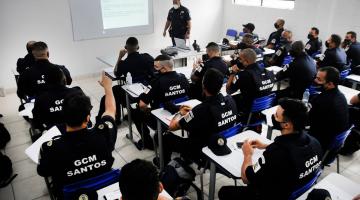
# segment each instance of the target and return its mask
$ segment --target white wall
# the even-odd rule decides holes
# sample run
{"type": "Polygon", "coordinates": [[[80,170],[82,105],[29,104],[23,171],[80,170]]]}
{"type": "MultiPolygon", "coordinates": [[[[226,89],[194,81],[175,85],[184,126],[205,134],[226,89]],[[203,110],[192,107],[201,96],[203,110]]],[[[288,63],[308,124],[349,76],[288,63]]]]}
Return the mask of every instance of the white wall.
{"type": "Polygon", "coordinates": [[[293,31],[295,40],[306,40],[307,34],[309,30],[313,25],[320,29],[320,36],[324,42],[333,32],[339,34],[343,37],[348,30],[353,30],[360,34],[360,12],[356,11],[360,8],[360,0],[295,0],[295,10],[287,10],[267,8],[234,5],[232,0],[224,0],[224,27],[223,35],[227,28],[235,28],[238,30],[242,30],[242,24],[249,22],[255,23],[256,28],[254,32],[267,39],[270,33],[276,30],[273,25],[276,19],[280,17],[285,19],[286,23],[284,27],[293,31]]]}
{"type": "MultiPolygon", "coordinates": [[[[28,40],[39,40],[44,41],[48,44],[50,51],[50,61],[67,66],[73,77],[99,72],[103,65],[95,59],[99,56],[113,54],[123,47],[127,37],[108,38],[75,42],[73,41],[71,20],[69,6],[67,0],[0,0],[0,87],[11,88],[15,88],[15,82],[10,70],[16,68],[16,62],[18,57],[23,57],[26,53],[25,45],[28,40]]],[[[197,39],[202,47],[209,41],[218,41],[221,34],[222,34],[223,4],[222,0],[182,0],[183,5],[190,8],[193,26],[191,39],[197,39]],[[206,13],[204,7],[204,6],[206,6],[206,13]]],[[[168,11],[172,5],[172,0],[154,0],[154,34],[137,36],[139,40],[141,51],[164,48],[170,44],[170,38],[162,38],[162,33],[168,11]]]]}

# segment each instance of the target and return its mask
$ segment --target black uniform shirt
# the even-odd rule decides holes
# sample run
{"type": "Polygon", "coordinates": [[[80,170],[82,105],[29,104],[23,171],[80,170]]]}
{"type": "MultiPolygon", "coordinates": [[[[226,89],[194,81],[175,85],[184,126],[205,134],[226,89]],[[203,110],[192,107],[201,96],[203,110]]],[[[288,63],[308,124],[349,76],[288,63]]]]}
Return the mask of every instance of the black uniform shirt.
{"type": "Polygon", "coordinates": [[[274,79],[274,75],[270,72],[264,69],[261,69],[257,63],[245,67],[245,70],[239,72],[235,77],[233,82],[230,87],[230,91],[236,91],[240,89],[243,100],[242,105],[244,105],[244,108],[237,108],[249,113],[254,99],[258,97],[264,96],[270,94],[271,91],[274,85],[275,80],[274,79]]]}
{"type": "Polygon", "coordinates": [[[308,55],[304,52],[302,55],[295,57],[293,61],[288,65],[284,66],[283,70],[279,72],[275,75],[277,80],[281,80],[287,78],[291,79],[289,84],[291,90],[295,96],[300,96],[301,98],[303,93],[306,88],[307,88],[312,84],[314,79],[316,75],[316,64],[314,60],[308,55]],[[299,94],[299,95],[295,95],[295,94],[299,94]]]}
{"type": "Polygon", "coordinates": [[[63,103],[66,96],[77,93],[77,92],[81,93],[83,92],[80,87],[68,88],[65,86],[56,86],[50,87],[47,91],[36,97],[33,111],[33,126],[38,129],[42,130],[50,128],[54,125],[61,124],[65,123],[63,113],[63,103]]]}
{"type": "Polygon", "coordinates": [[[272,59],[274,62],[273,66],[279,66],[279,67],[283,66],[283,64],[285,57],[289,55],[289,52],[291,48],[291,43],[288,43],[281,45],[280,48],[278,48],[274,54],[273,53],[272,59]]]}
{"type": "Polygon", "coordinates": [[[320,68],[322,67],[331,66],[337,68],[340,72],[344,70],[347,62],[347,58],[346,54],[344,50],[340,48],[331,48],[333,49],[328,49],[325,51],[323,60],[319,61],[318,64],[320,68]]]}
{"type": "Polygon", "coordinates": [[[351,68],[355,67],[360,65],[360,44],[359,42],[355,42],[350,45],[348,49],[345,49],[347,56],[348,62],[351,62],[351,68]]]}
{"type": "Polygon", "coordinates": [[[118,77],[122,76],[122,75],[126,76],[129,71],[131,75],[133,83],[140,82],[146,84],[150,81],[154,74],[154,59],[148,54],[141,54],[138,52],[134,52],[130,54],[129,53],[125,60],[122,60],[117,63],[117,68],[114,73],[118,77]]]}
{"type": "Polygon", "coordinates": [[[144,93],[139,96],[139,100],[141,100],[147,104],[151,104],[152,109],[157,109],[161,103],[163,103],[183,97],[187,96],[188,93],[189,83],[185,75],[173,71],[165,73],[158,74],[160,75],[153,80],[144,93]]]}
{"type": "Polygon", "coordinates": [[[236,122],[237,116],[237,110],[236,105],[234,101],[230,95],[225,97],[221,94],[214,96],[208,97],[200,104],[196,106],[186,115],[179,121],[180,126],[185,130],[189,131],[189,138],[193,144],[192,148],[194,148],[200,151],[202,147],[208,145],[209,140],[212,135],[232,127],[236,122]]]}
{"type": "Polygon", "coordinates": [[[18,96],[21,98],[25,98],[25,96],[33,97],[39,94],[43,91],[48,87],[49,87],[49,80],[51,80],[53,75],[54,75],[54,70],[51,69],[54,68],[59,68],[62,70],[66,77],[67,85],[71,85],[72,79],[69,72],[64,66],[56,65],[51,63],[47,60],[43,59],[45,60],[39,60],[35,62],[33,66],[32,66],[26,70],[21,74],[20,74],[18,82],[18,96]]]}
{"type": "Polygon", "coordinates": [[[317,170],[321,168],[322,151],[319,142],[314,138],[305,133],[296,132],[288,135],[282,135],[275,138],[274,142],[267,147],[263,154],[256,163],[246,169],[246,176],[249,182],[249,186],[254,188],[260,195],[260,199],[288,199],[292,192],[308,183],[316,174],[317,170]]]}
{"type": "Polygon", "coordinates": [[[30,53],[29,53],[23,58],[19,58],[17,61],[17,70],[19,74],[20,74],[28,68],[30,67],[34,64],[35,60],[34,56],[30,53]]]}
{"type": "Polygon", "coordinates": [[[200,84],[201,86],[201,81],[207,70],[212,68],[216,69],[221,72],[224,76],[228,76],[229,75],[229,71],[227,66],[225,62],[222,58],[223,57],[213,57],[206,61],[201,65],[200,65],[195,69],[194,74],[195,76],[199,78],[200,81],[198,81],[200,84]]]}
{"type": "Polygon", "coordinates": [[[273,44],[275,48],[278,46],[279,46],[280,42],[281,35],[284,30],[285,29],[280,29],[270,34],[269,39],[268,37],[267,45],[272,44],[273,44]]]}
{"type": "Polygon", "coordinates": [[[169,30],[170,36],[182,39],[185,39],[185,35],[188,30],[187,26],[187,22],[191,19],[189,10],[185,7],[181,5],[178,9],[171,8],[169,11],[168,15],[167,20],[171,22],[171,26],[169,30]]]}
{"type": "Polygon", "coordinates": [[[249,48],[253,50],[254,50],[257,55],[261,55],[261,56],[263,55],[263,51],[261,49],[254,46],[253,45],[249,46],[244,43],[241,42],[237,44],[237,48],[242,50],[245,49],[249,48]]]}
{"type": "Polygon", "coordinates": [[[306,53],[310,56],[313,56],[313,54],[318,52],[321,53],[322,49],[322,41],[318,38],[314,38],[316,39],[311,39],[306,43],[305,48],[306,53]]]}
{"type": "Polygon", "coordinates": [[[328,148],[335,136],[339,134],[349,128],[349,119],[348,106],[347,101],[344,95],[340,92],[338,88],[325,91],[311,99],[310,104],[311,102],[312,107],[309,113],[310,131],[309,133],[317,139],[318,139],[324,150],[328,148]]]}
{"type": "Polygon", "coordinates": [[[67,132],[60,136],[57,136],[50,141],[44,143],[41,148],[40,153],[39,162],[37,169],[39,175],[45,177],[52,176],[55,187],[60,193],[63,186],[96,176],[111,170],[114,159],[112,155],[116,138],[117,129],[113,118],[105,115],[93,130],[84,129],[73,132],[67,132]]]}

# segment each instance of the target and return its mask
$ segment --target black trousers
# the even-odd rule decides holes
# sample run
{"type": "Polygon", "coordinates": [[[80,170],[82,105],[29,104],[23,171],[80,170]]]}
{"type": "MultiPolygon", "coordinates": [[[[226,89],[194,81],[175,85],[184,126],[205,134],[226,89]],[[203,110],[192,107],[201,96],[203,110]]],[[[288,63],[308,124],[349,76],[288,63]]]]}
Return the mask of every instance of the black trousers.
{"type": "Polygon", "coordinates": [[[169,163],[170,162],[172,153],[175,152],[179,153],[183,156],[193,161],[197,161],[200,157],[201,149],[196,148],[190,139],[177,136],[171,133],[170,133],[163,136],[163,143],[164,161],[165,165],[169,163]]]}
{"type": "Polygon", "coordinates": [[[292,98],[300,100],[302,100],[303,96],[304,91],[305,93],[305,88],[301,89],[294,89],[289,87],[283,90],[280,90],[276,91],[276,96],[277,100],[278,100],[285,97],[292,98]]]}
{"type": "Polygon", "coordinates": [[[138,108],[134,109],[131,109],[131,111],[132,119],[138,131],[141,135],[143,137],[142,139],[146,146],[152,147],[153,144],[152,139],[150,135],[150,131],[148,127],[149,127],[154,130],[156,130],[157,126],[157,122],[156,118],[152,115],[150,110],[144,112],[138,108]]]}
{"type": "MultiPolygon", "coordinates": [[[[114,97],[116,102],[116,121],[119,122],[120,122],[121,114],[121,106],[126,106],[126,96],[125,92],[121,87],[120,85],[117,85],[112,88],[113,90],[114,97]]],[[[105,111],[105,97],[104,95],[101,99],[99,109],[98,114],[96,118],[97,122],[99,120],[105,111]]]]}
{"type": "Polygon", "coordinates": [[[259,199],[259,198],[255,191],[249,187],[243,186],[225,186],[221,188],[218,193],[219,200],[255,200],[259,199]]]}

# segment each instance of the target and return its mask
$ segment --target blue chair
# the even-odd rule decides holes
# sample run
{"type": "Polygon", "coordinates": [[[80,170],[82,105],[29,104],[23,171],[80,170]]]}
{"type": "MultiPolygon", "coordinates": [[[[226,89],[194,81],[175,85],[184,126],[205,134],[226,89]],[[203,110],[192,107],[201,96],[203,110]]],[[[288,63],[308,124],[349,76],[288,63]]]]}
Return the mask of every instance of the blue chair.
{"type": "Polygon", "coordinates": [[[246,33],[242,32],[239,32],[239,37],[243,37],[246,33]]]}
{"type": "Polygon", "coordinates": [[[293,61],[294,58],[292,56],[288,55],[284,58],[283,64],[282,62],[282,66],[289,64],[293,61]]]}
{"type": "Polygon", "coordinates": [[[253,101],[252,107],[246,124],[246,127],[259,125],[260,123],[261,125],[262,121],[255,122],[254,124],[250,124],[251,118],[254,113],[258,113],[271,107],[272,107],[275,101],[276,95],[277,94],[273,93],[269,95],[263,97],[257,98],[253,101]]]}
{"type": "Polygon", "coordinates": [[[236,30],[232,29],[228,29],[226,33],[226,36],[228,36],[236,38],[238,34],[238,32],[236,30]]]}
{"type": "Polygon", "coordinates": [[[100,189],[110,185],[118,182],[119,180],[120,170],[116,169],[98,176],[81,181],[80,181],[76,183],[64,186],[63,190],[64,198],[66,200],[75,199],[79,199],[80,196],[90,192],[95,192],[100,189]]]}
{"type": "Polygon", "coordinates": [[[294,200],[301,196],[303,194],[308,190],[314,185],[321,174],[321,170],[318,170],[316,173],[315,177],[312,179],[305,185],[301,187],[300,188],[293,192],[289,198],[289,200],[294,200]]]}
{"type": "Polygon", "coordinates": [[[334,138],[330,146],[325,152],[322,161],[322,166],[329,165],[336,159],[337,163],[337,173],[339,173],[339,161],[340,163],[338,152],[342,147],[343,146],[346,139],[350,133],[353,127],[352,125],[349,129],[341,133],[334,138]],[[334,153],[336,154],[334,158],[328,158],[328,157],[330,153],[334,153]],[[328,162],[325,162],[326,161],[328,162]]]}
{"type": "MultiPolygon", "coordinates": [[[[185,97],[181,97],[171,101],[173,102],[171,103],[177,104],[181,103],[190,99],[189,98],[188,96],[183,96],[185,97]]],[[[160,108],[164,108],[164,104],[162,102],[159,106],[160,108]]]]}
{"type": "Polygon", "coordinates": [[[352,69],[346,69],[340,72],[340,79],[341,81],[345,80],[348,75],[350,74],[351,70],[352,69]]]}
{"type": "Polygon", "coordinates": [[[309,90],[310,96],[316,95],[321,93],[320,90],[320,86],[312,85],[308,88],[309,90]]]}
{"type": "Polygon", "coordinates": [[[221,135],[225,137],[226,138],[232,137],[233,136],[241,132],[242,128],[243,127],[241,123],[238,124],[230,128],[219,133],[221,135]]]}

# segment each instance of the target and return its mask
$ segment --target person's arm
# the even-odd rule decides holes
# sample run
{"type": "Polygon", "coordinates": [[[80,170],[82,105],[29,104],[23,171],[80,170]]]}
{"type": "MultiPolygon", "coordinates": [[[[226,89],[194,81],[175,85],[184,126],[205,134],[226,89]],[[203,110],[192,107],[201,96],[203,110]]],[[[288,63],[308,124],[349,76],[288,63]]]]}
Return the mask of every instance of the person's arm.
{"type": "Polygon", "coordinates": [[[350,101],[351,104],[353,105],[360,104],[359,94],[354,96],[353,96],[350,101]]]}
{"type": "Polygon", "coordinates": [[[169,130],[172,131],[178,130],[181,129],[180,123],[179,122],[182,118],[183,116],[188,114],[191,109],[191,107],[184,105],[180,107],[179,112],[175,114],[175,115],[171,121],[169,126],[169,130]]]}
{"type": "Polygon", "coordinates": [[[253,151],[254,151],[250,141],[246,140],[245,140],[243,144],[242,149],[244,157],[244,160],[241,169],[241,177],[244,183],[246,184],[250,183],[249,182],[246,175],[246,169],[250,166],[252,166],[252,159],[253,151]]]}
{"type": "Polygon", "coordinates": [[[187,31],[185,37],[185,39],[189,39],[190,37],[191,28],[192,24],[191,25],[191,20],[188,20],[187,23],[187,31]]]}
{"type": "Polygon", "coordinates": [[[229,77],[226,85],[226,89],[227,93],[229,91],[231,91],[232,87],[237,81],[236,79],[235,81],[236,73],[237,73],[241,70],[236,66],[238,65],[233,65],[232,68],[232,72],[229,77]]]}
{"type": "Polygon", "coordinates": [[[360,200],[360,194],[359,194],[352,199],[354,200],[360,200]]]}
{"type": "Polygon", "coordinates": [[[99,81],[100,85],[104,88],[105,94],[105,111],[102,116],[109,116],[115,119],[116,107],[115,99],[113,94],[112,85],[112,80],[108,77],[106,76],[104,72],[102,74],[102,79],[103,80],[99,81]]]}
{"type": "Polygon", "coordinates": [[[171,24],[171,21],[167,20],[165,26],[163,33],[164,38],[166,35],[166,33],[169,28],[171,24]]]}
{"type": "Polygon", "coordinates": [[[49,141],[42,144],[39,154],[39,161],[37,167],[37,172],[40,176],[45,177],[53,176],[52,171],[53,168],[51,158],[54,157],[50,155],[49,151],[51,147],[52,146],[47,144],[49,144],[53,141],[49,141]]]}
{"type": "Polygon", "coordinates": [[[122,76],[120,75],[124,72],[123,71],[120,66],[122,61],[123,57],[126,55],[127,51],[126,49],[121,49],[119,53],[119,54],[114,70],[114,74],[117,76],[122,76]]]}

